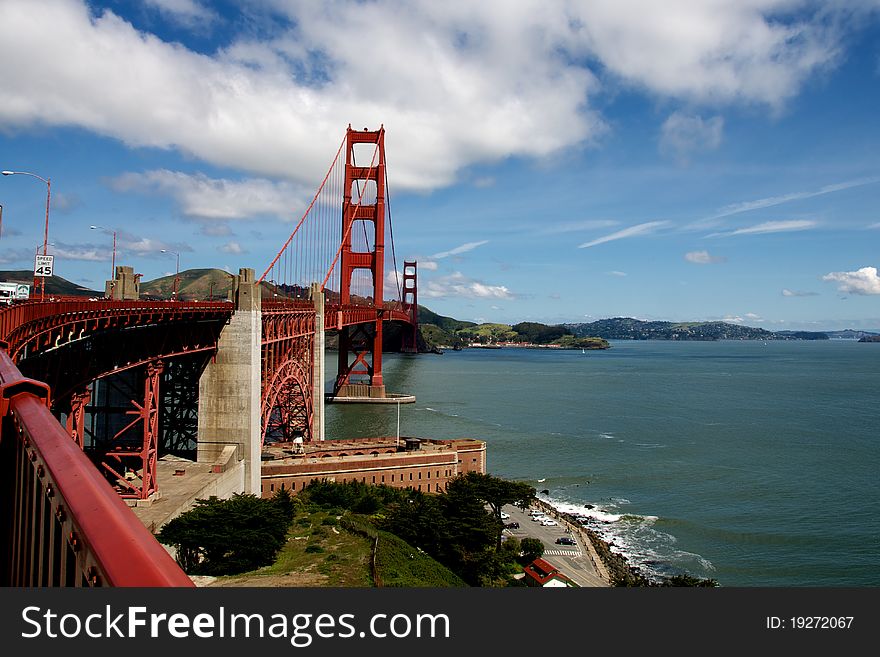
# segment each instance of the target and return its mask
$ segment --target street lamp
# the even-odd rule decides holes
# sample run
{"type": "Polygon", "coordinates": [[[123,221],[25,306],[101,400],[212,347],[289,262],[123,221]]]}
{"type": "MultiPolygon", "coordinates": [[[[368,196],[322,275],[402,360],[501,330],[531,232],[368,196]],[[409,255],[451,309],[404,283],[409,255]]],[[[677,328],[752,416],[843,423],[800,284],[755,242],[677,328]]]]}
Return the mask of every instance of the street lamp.
{"type": "Polygon", "coordinates": [[[177,300],[178,287],[179,283],[179,262],[180,254],[177,252],[165,249],[161,249],[161,253],[170,253],[176,255],[177,260],[176,271],[172,295],[172,300],[177,300]]]}
{"type": "MultiPolygon", "coordinates": [[[[12,171],[4,170],[1,172],[3,176],[16,175],[27,175],[38,179],[46,183],[47,187],[46,213],[43,246],[43,256],[47,255],[48,239],[49,213],[51,189],[51,180],[30,172],[18,171],[12,171]]],[[[40,280],[41,300],[44,300],[45,294],[45,277],[37,277],[35,271],[34,283],[35,289],[40,280]]]]}
{"type": "Polygon", "coordinates": [[[110,281],[115,280],[115,268],[116,246],[117,231],[102,226],[94,225],[90,225],[90,229],[93,230],[100,229],[106,231],[111,231],[113,236],[113,244],[111,266],[111,276],[110,281]]]}

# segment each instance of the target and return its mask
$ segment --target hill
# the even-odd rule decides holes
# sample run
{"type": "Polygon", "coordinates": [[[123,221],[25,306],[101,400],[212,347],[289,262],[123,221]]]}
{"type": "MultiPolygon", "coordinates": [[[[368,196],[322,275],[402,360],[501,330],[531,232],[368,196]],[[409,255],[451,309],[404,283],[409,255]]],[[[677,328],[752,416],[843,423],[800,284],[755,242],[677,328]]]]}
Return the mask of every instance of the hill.
{"type": "Polygon", "coordinates": [[[591,335],[613,340],[750,340],[799,339],[793,336],[787,337],[762,329],[743,326],[726,322],[689,322],[677,323],[662,321],[648,321],[617,317],[588,323],[568,324],[564,325],[576,336],[591,335]]]}
{"type": "MultiPolygon", "coordinates": [[[[209,299],[226,299],[232,288],[233,275],[223,270],[222,269],[189,269],[179,273],[178,297],[182,300],[209,299]]],[[[142,297],[160,299],[171,299],[175,276],[171,275],[148,281],[141,281],[140,289],[142,297]]]]}
{"type": "MultiPolygon", "coordinates": [[[[56,275],[46,279],[46,295],[53,295],[76,296],[93,297],[103,297],[104,292],[90,289],[67,280],[62,277],[56,275]]],[[[0,272],[0,281],[27,284],[31,286],[31,294],[33,297],[34,291],[34,276],[32,270],[6,270],[0,272]]]]}

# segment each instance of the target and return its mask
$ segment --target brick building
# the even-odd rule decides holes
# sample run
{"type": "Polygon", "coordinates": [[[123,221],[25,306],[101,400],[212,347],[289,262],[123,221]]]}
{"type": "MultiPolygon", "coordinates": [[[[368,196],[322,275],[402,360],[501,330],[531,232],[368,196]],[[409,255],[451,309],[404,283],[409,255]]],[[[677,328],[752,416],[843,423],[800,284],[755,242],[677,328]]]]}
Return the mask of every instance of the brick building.
{"type": "Polygon", "coordinates": [[[340,482],[355,481],[371,484],[413,488],[425,492],[441,492],[452,477],[472,471],[486,473],[486,443],[472,439],[433,440],[429,439],[389,437],[348,440],[329,440],[298,445],[282,444],[267,445],[263,450],[261,483],[262,497],[270,497],[283,488],[297,494],[314,479],[340,482]]]}

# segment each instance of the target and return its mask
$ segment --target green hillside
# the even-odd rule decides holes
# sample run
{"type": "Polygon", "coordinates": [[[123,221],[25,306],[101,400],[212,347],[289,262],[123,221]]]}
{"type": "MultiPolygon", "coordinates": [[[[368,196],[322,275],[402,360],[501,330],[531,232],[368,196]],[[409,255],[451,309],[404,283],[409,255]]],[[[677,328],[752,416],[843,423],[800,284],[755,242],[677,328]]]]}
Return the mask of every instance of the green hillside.
{"type": "MultiPolygon", "coordinates": [[[[57,275],[46,279],[46,295],[53,295],[76,296],[93,297],[103,297],[104,292],[90,289],[72,282],[57,275]]],[[[32,270],[6,270],[0,272],[0,281],[27,284],[31,286],[31,294],[33,297],[34,291],[34,278],[32,270]]]]}

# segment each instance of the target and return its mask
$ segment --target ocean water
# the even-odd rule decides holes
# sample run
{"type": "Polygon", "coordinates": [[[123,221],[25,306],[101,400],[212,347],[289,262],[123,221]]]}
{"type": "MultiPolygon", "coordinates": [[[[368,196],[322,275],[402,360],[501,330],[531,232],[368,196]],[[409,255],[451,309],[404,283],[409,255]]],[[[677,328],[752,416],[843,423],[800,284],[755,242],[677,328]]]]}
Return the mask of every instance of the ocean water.
{"type": "MultiPolygon", "coordinates": [[[[601,535],[649,575],[684,573],[717,579],[722,586],[878,586],[880,575],[880,345],[843,341],[799,342],[722,341],[711,342],[614,341],[610,350],[586,352],[515,349],[450,351],[442,355],[384,355],[386,389],[416,395],[417,403],[399,406],[401,434],[432,438],[471,437],[487,441],[489,473],[529,482],[557,505],[592,516],[601,535]]],[[[393,406],[330,406],[327,413],[327,438],[396,434],[399,409],[393,406]]]]}

